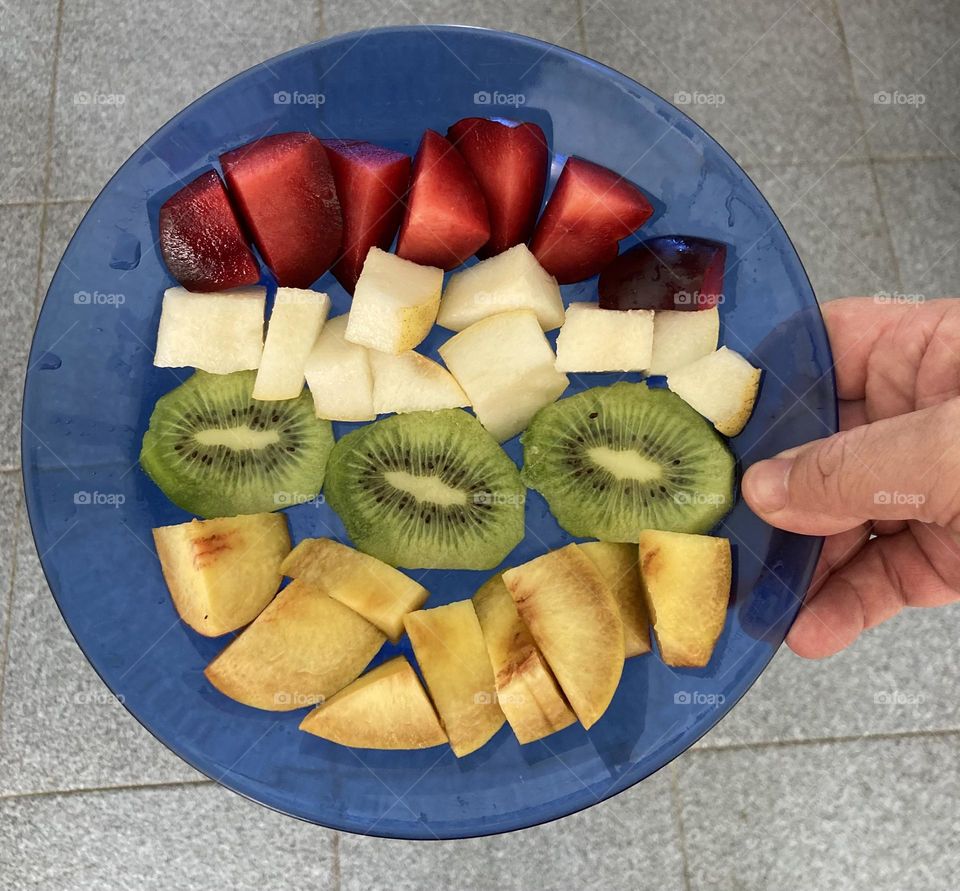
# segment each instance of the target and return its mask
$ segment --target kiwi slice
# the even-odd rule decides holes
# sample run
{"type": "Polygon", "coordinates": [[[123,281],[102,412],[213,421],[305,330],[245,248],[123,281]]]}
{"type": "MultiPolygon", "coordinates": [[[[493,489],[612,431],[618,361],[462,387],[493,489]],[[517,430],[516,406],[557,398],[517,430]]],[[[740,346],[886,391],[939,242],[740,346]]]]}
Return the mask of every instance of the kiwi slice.
{"type": "Polygon", "coordinates": [[[311,396],[306,390],[296,399],[281,401],[259,401],[251,399],[256,372],[246,371],[220,375],[197,371],[184,383],[157,400],[142,443],[140,465],[172,502],[199,517],[219,517],[272,511],[314,498],[322,488],[326,463],[334,442],[330,421],[316,419],[311,396]]]}
{"type": "Polygon", "coordinates": [[[733,505],[734,458],[721,437],[708,422],[670,390],[649,388],[644,383],[618,383],[611,386],[593,388],[540,409],[521,439],[524,451],[523,481],[543,495],[560,525],[573,535],[618,542],[636,542],[642,529],[700,533],[710,530],[733,505]]]}
{"type": "Polygon", "coordinates": [[[330,457],[324,494],[329,504],[338,513],[356,547],[394,566],[409,568],[486,569],[496,566],[523,539],[525,491],[515,464],[474,417],[459,409],[393,415],[352,432],[338,441],[330,457]]]}

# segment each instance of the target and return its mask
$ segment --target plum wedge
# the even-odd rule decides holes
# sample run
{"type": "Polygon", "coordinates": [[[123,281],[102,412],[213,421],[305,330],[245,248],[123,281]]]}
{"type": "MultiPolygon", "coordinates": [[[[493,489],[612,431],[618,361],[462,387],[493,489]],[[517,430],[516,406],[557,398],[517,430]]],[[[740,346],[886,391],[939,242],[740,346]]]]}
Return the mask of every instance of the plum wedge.
{"type": "Polygon", "coordinates": [[[546,184],[549,160],[547,141],[542,129],[537,124],[472,117],[460,120],[448,129],[447,136],[466,161],[476,178],[485,199],[490,219],[490,239],[477,253],[482,258],[494,256],[518,244],[527,242],[533,232],[546,184]]]}
{"type": "Polygon", "coordinates": [[[268,136],[225,153],[220,160],[230,194],[261,254],[281,286],[307,288],[327,270],[339,254],[343,232],[343,218],[327,153],[320,141],[309,133],[293,132],[268,136]]]}
{"type": "Polygon", "coordinates": [[[199,176],[168,199],[159,211],[159,237],[161,253],[170,272],[179,283],[190,291],[205,292],[232,289],[257,283],[260,275],[258,266],[231,206],[225,189],[216,171],[211,170],[199,176]]]}
{"type": "Polygon", "coordinates": [[[691,236],[670,235],[648,239],[629,249],[615,259],[601,273],[598,284],[600,306],[606,309],[629,310],[637,309],[683,311],[709,310],[722,301],[723,278],[727,246],[718,242],[691,236]]]}
{"type": "Polygon", "coordinates": [[[461,264],[489,240],[490,227],[487,209],[481,189],[465,160],[449,141],[435,131],[426,130],[414,160],[411,184],[396,249],[398,256],[422,265],[449,270],[461,264]]]}
{"type": "Polygon", "coordinates": [[[542,266],[562,284],[584,280],[598,273],[617,256],[619,241],[639,228],[652,214],[653,208],[640,189],[609,169],[572,155],[566,162],[534,233],[530,248],[542,266]]]}
{"type": "Polygon", "coordinates": [[[333,273],[347,291],[353,293],[369,249],[374,246],[388,250],[399,227],[403,212],[403,200],[409,183],[411,164],[410,158],[403,153],[369,143],[355,140],[324,140],[343,214],[343,238],[339,257],[333,267],[333,273]]]}

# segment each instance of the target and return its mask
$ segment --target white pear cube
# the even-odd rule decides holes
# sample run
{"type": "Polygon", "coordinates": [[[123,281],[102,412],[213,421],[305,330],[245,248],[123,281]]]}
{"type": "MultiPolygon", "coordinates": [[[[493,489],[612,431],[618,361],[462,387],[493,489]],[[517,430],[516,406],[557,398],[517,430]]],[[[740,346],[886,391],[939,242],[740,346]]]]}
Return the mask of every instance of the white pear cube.
{"type": "Polygon", "coordinates": [[[444,291],[437,320],[437,324],[454,331],[460,331],[486,317],[515,309],[529,309],[535,312],[543,331],[549,331],[563,324],[564,310],[559,286],[555,278],[546,272],[526,246],[521,244],[451,276],[444,291]]]}
{"type": "Polygon", "coordinates": [[[485,318],[451,338],[439,349],[440,355],[469,398],[480,422],[501,443],[522,431],[540,408],[556,400],[567,387],[568,378],[554,368],[555,356],[533,310],[516,310],[485,318]]]}
{"type": "Polygon", "coordinates": [[[742,431],[750,416],[757,396],[761,371],[753,366],[741,355],[725,347],[720,349],[669,374],[667,378],[668,387],[702,415],[712,421],[719,432],[732,437],[742,431]]]}
{"type": "Polygon", "coordinates": [[[558,336],[556,369],[565,372],[611,372],[644,371],[650,363],[653,339],[654,315],[653,310],[613,310],[600,308],[597,303],[572,303],[567,309],[565,320],[558,336]]]}
{"type": "Polygon", "coordinates": [[[443,271],[438,268],[419,265],[374,247],[368,253],[354,293],[345,337],[350,342],[385,352],[395,354],[414,348],[427,336],[436,319],[442,289],[443,271]]]}
{"type": "Polygon", "coordinates": [[[176,287],[165,290],[159,325],[154,363],[158,367],[192,367],[219,374],[258,368],[263,348],[263,334],[266,290],[259,286],[212,293],[195,293],[176,287]]]}
{"type": "Polygon", "coordinates": [[[691,311],[675,311],[671,310],[657,311],[654,318],[652,359],[647,370],[650,375],[662,375],[689,364],[717,350],[719,335],[719,314],[717,306],[707,310],[691,311]]]}
{"type": "Polygon", "coordinates": [[[326,294],[308,290],[289,288],[278,288],[269,322],[261,360],[252,395],[256,400],[283,400],[297,398],[301,393],[305,379],[304,371],[308,356],[326,320],[330,306],[330,299],[326,294]]]}
{"type": "Polygon", "coordinates": [[[396,412],[430,411],[469,406],[469,399],[449,371],[434,361],[413,351],[392,355],[371,349],[369,355],[373,376],[373,399],[374,409],[377,414],[396,412]]]}
{"type": "Polygon", "coordinates": [[[373,378],[367,349],[345,340],[344,336],[348,321],[348,315],[342,315],[328,321],[321,331],[306,361],[305,376],[313,398],[317,417],[341,421],[367,421],[376,417],[373,402],[373,378]]]}

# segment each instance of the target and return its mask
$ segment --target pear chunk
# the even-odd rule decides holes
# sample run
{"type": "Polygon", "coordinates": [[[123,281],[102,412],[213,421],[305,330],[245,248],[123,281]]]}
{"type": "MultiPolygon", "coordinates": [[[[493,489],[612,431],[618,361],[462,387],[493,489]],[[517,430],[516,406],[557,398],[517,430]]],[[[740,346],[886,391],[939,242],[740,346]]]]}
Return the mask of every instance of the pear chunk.
{"type": "Polygon", "coordinates": [[[373,378],[367,348],[345,341],[344,337],[349,315],[342,315],[327,321],[317,338],[306,361],[305,376],[313,398],[316,413],[319,418],[342,421],[372,421],[376,416],[373,403],[373,378]]]}
{"type": "Polygon", "coordinates": [[[414,351],[407,351],[396,355],[370,350],[369,357],[373,373],[373,397],[374,409],[377,414],[394,412],[433,411],[449,408],[468,407],[470,403],[468,398],[450,372],[434,361],[414,351]]]}
{"type": "Polygon", "coordinates": [[[668,665],[679,667],[702,667],[708,664],[725,623],[732,578],[730,542],[725,538],[644,529],[639,535],[639,551],[641,574],[646,599],[662,660],[668,665]]]}
{"type": "Polygon", "coordinates": [[[560,372],[614,372],[643,371],[650,365],[654,326],[654,312],[645,309],[622,310],[603,309],[596,303],[578,302],[567,307],[565,320],[558,336],[556,367],[560,372]]]}
{"type": "Polygon", "coordinates": [[[717,350],[719,334],[719,311],[717,307],[696,311],[661,310],[654,313],[652,356],[647,370],[650,375],[663,375],[689,364],[717,350]]]}
{"type": "Polygon", "coordinates": [[[447,742],[447,736],[441,726],[435,711],[414,670],[404,656],[397,656],[371,670],[333,696],[330,700],[309,713],[300,724],[301,730],[344,746],[382,750],[403,750],[428,748],[447,742]]]}
{"type": "Polygon", "coordinates": [[[725,347],[720,349],[681,368],[670,372],[667,378],[668,387],[702,415],[712,422],[718,431],[728,436],[734,436],[742,431],[750,417],[758,393],[761,371],[753,366],[741,355],[725,347]]]}

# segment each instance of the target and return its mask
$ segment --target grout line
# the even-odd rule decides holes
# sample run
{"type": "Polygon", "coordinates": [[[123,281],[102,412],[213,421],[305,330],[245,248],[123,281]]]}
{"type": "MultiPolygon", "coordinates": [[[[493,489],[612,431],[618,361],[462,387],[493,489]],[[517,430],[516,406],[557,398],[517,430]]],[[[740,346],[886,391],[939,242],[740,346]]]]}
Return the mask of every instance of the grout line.
{"type": "Polygon", "coordinates": [[[683,884],[685,891],[691,891],[690,868],[682,809],[682,798],[679,785],[679,773],[675,759],[669,764],[670,783],[674,822],[677,833],[681,857],[683,884]]]}
{"type": "Polygon", "coordinates": [[[960,737],[960,728],[947,730],[911,730],[882,733],[868,733],[857,735],[847,735],[788,740],[775,740],[739,743],[727,743],[709,746],[697,746],[687,750],[688,757],[719,752],[744,751],[763,751],[769,749],[782,749],[817,745],[840,744],[863,742],[882,742],[918,739],[949,739],[960,737]]]}
{"type": "Polygon", "coordinates": [[[581,47],[581,51],[585,56],[589,56],[587,33],[585,21],[586,13],[584,6],[583,0],[576,0],[575,4],[578,16],[577,21],[577,26],[581,47]]]}
{"type": "Polygon", "coordinates": [[[41,198],[25,200],[5,201],[0,201],[0,208],[32,207],[46,205],[52,206],[79,203],[85,203],[89,204],[93,202],[96,196],[91,197],[71,198],[41,198]]]}
{"type": "Polygon", "coordinates": [[[20,473],[22,467],[18,464],[13,465],[6,465],[0,466],[0,474],[7,474],[20,473]]]}
{"type": "MultiPolygon", "coordinates": [[[[13,521],[13,529],[9,544],[10,552],[8,589],[6,593],[5,616],[2,638],[0,642],[0,719],[3,715],[5,681],[8,659],[10,633],[13,622],[13,601],[18,568],[20,526],[22,522],[23,506],[24,498],[21,490],[17,498],[13,521]]],[[[3,722],[0,722],[0,735],[2,735],[3,722]]]]}
{"type": "Polygon", "coordinates": [[[208,786],[217,787],[221,785],[205,777],[198,780],[169,781],[165,782],[140,784],[124,784],[108,786],[58,790],[47,790],[24,793],[17,793],[0,795],[0,802],[4,801],[82,796],[89,794],[98,794],[137,791],[170,790],[208,786]]]}
{"type": "Polygon", "coordinates": [[[342,878],[340,852],[341,833],[335,830],[332,835],[331,846],[332,861],[331,865],[331,869],[333,881],[333,887],[332,891],[341,891],[342,887],[342,878]]]}
{"type": "Polygon", "coordinates": [[[871,158],[869,165],[869,169],[874,188],[884,235],[885,235],[893,265],[894,275],[899,292],[903,292],[905,287],[899,258],[896,249],[888,216],[882,187],[880,183],[876,165],[871,158]]]}
{"type": "Polygon", "coordinates": [[[318,40],[322,40],[326,36],[325,17],[324,0],[317,0],[318,22],[318,40]]]}

